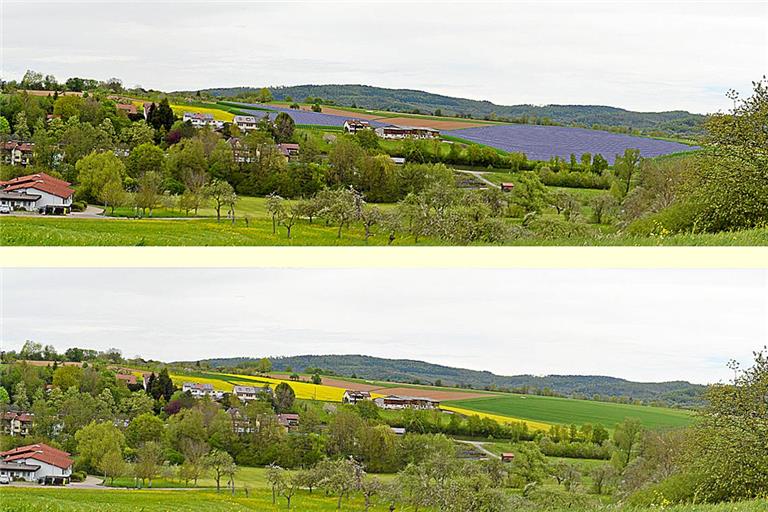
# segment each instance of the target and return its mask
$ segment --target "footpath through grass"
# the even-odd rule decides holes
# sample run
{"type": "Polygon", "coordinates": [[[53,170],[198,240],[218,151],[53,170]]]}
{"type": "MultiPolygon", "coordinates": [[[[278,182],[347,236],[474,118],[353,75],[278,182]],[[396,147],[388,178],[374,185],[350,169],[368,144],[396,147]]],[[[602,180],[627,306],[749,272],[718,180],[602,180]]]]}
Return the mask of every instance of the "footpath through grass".
{"type": "Polygon", "coordinates": [[[469,410],[547,423],[584,425],[585,423],[600,424],[610,429],[616,424],[629,417],[639,419],[646,428],[670,428],[686,426],[694,421],[693,414],[688,411],[676,409],[561,398],[511,394],[507,396],[500,396],[485,398],[477,398],[445,402],[445,405],[453,405],[469,410]]]}

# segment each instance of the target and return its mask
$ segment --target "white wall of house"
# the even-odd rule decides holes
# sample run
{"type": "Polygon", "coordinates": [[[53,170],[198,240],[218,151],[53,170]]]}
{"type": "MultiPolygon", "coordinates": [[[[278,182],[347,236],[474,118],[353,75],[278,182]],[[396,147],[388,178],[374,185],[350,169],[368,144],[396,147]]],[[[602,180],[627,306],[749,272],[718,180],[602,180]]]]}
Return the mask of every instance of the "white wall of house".
{"type": "Polygon", "coordinates": [[[65,476],[67,477],[71,475],[71,467],[64,469],[31,457],[15,460],[12,462],[41,466],[35,473],[27,473],[32,476],[30,478],[35,481],[46,476],[65,476]]]}
{"type": "Polygon", "coordinates": [[[72,197],[67,198],[63,198],[32,187],[27,188],[14,190],[14,192],[22,192],[27,194],[40,195],[41,197],[35,203],[35,208],[40,208],[49,205],[61,205],[68,206],[72,204],[72,197]]]}

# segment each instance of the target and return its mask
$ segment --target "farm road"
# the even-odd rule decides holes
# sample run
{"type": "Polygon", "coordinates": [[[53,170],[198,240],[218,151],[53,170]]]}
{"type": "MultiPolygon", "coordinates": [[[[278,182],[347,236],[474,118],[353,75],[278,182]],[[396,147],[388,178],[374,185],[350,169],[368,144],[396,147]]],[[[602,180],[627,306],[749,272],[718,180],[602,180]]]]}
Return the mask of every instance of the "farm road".
{"type": "Polygon", "coordinates": [[[484,177],[484,173],[479,171],[475,171],[458,169],[454,169],[455,171],[471,175],[491,187],[500,188],[500,186],[496,184],[484,177]]]}
{"type": "Polygon", "coordinates": [[[461,443],[468,444],[492,458],[500,459],[500,456],[492,452],[485,448],[483,442],[476,441],[460,440],[456,439],[456,441],[461,443]]]}

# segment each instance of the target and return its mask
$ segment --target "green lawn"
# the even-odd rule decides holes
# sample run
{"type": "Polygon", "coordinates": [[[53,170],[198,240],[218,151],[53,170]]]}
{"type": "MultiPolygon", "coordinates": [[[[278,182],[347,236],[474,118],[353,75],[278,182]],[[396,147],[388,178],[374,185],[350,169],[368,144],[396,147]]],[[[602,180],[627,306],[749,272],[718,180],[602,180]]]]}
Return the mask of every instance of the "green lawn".
{"type": "MultiPolygon", "coordinates": [[[[143,219],[84,219],[53,217],[49,218],[12,216],[0,218],[0,246],[268,246],[344,246],[387,245],[387,237],[381,233],[372,237],[366,245],[362,227],[353,225],[352,229],[344,229],[341,240],[336,237],[336,228],[319,221],[312,224],[305,220],[299,222],[293,227],[292,239],[287,238],[283,228],[273,235],[271,222],[265,216],[252,219],[247,227],[241,217],[234,226],[225,220],[220,223],[208,218],[181,220],[143,219]]],[[[768,228],[714,234],[684,234],[661,237],[620,236],[607,234],[559,239],[523,238],[510,241],[509,246],[762,246],[768,245],[768,228]]],[[[415,245],[411,237],[399,233],[393,245],[408,246],[415,245]]],[[[434,239],[422,238],[417,245],[447,245],[434,239]]]]}
{"type": "MultiPolygon", "coordinates": [[[[48,487],[5,487],[0,490],[0,512],[99,512],[103,511],[118,512],[154,511],[173,512],[226,512],[267,511],[274,512],[286,510],[285,500],[281,499],[276,505],[272,505],[270,492],[266,490],[250,493],[247,499],[239,489],[234,497],[227,494],[207,491],[98,490],[48,487]]],[[[717,504],[677,505],[662,507],[665,512],[768,512],[768,500],[752,500],[742,502],[717,504]]],[[[322,491],[310,494],[306,491],[300,491],[293,497],[291,509],[302,512],[331,512],[337,510],[334,497],[326,497],[322,491]]],[[[354,497],[343,501],[342,511],[360,511],[364,509],[361,497],[354,497]]],[[[616,512],[655,512],[660,508],[612,507],[616,512]]],[[[374,512],[389,510],[386,504],[377,503],[370,510],[374,512]]],[[[399,506],[397,510],[407,510],[399,506]]],[[[548,509],[554,512],[558,509],[548,509]]]]}
{"type": "Polygon", "coordinates": [[[628,417],[637,418],[648,428],[680,427],[690,424],[693,420],[692,414],[688,411],[673,409],[561,398],[526,395],[509,395],[483,398],[444,402],[450,405],[492,414],[497,414],[546,423],[571,424],[581,425],[586,423],[601,424],[610,429],[628,417]]]}
{"type": "MultiPolygon", "coordinates": [[[[5,487],[0,492],[0,512],[126,512],[149,511],[178,512],[213,512],[286,511],[286,501],[281,497],[276,505],[272,504],[271,490],[266,489],[250,490],[247,499],[241,486],[234,497],[225,492],[218,493],[207,490],[195,491],[173,490],[113,490],[42,487],[5,487]]],[[[326,497],[324,492],[320,491],[311,494],[307,491],[300,491],[292,498],[292,510],[311,512],[336,511],[336,501],[334,497],[326,497]]],[[[343,500],[342,511],[358,511],[364,508],[360,496],[343,500]]],[[[377,504],[371,511],[389,510],[385,504],[377,504]]]]}

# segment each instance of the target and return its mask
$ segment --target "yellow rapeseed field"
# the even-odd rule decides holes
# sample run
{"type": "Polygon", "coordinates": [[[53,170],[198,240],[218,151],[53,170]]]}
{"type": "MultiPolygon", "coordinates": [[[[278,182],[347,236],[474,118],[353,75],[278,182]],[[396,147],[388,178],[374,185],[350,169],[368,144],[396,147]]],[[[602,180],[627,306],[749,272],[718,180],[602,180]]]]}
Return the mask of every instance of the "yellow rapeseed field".
{"type": "Polygon", "coordinates": [[[527,424],[529,428],[536,430],[548,430],[551,426],[550,424],[511,417],[471,410],[449,405],[440,405],[440,409],[468,416],[476,415],[482,418],[490,418],[502,424],[509,423],[519,423],[521,422],[527,424]]]}
{"type": "MultiPolygon", "coordinates": [[[[207,113],[213,115],[214,119],[229,122],[233,121],[234,114],[220,109],[186,105],[170,104],[173,111],[177,116],[182,117],[185,112],[207,113]]],[[[144,101],[138,100],[133,100],[133,104],[139,107],[143,106],[144,101]]]]}

